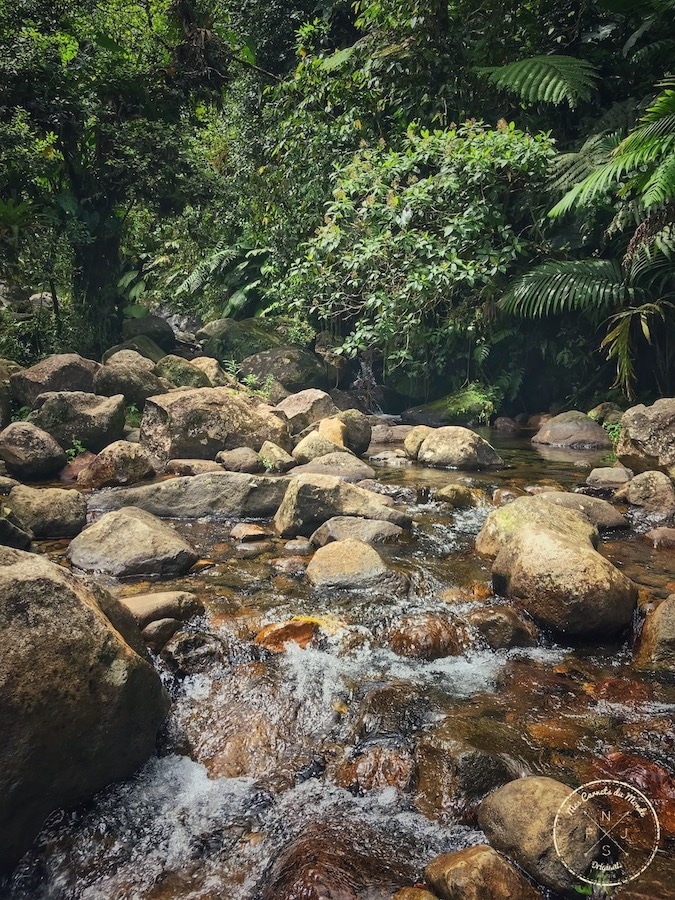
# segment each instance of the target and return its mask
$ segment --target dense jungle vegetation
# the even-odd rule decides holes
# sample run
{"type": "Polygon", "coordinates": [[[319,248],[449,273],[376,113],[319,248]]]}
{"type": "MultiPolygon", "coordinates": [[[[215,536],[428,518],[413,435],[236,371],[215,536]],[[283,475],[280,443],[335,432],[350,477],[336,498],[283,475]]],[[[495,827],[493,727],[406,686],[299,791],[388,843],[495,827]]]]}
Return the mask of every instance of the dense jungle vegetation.
{"type": "Polygon", "coordinates": [[[670,394],[675,390],[675,2],[671,0],[578,0],[507,2],[492,0],[236,0],[0,0],[0,355],[22,361],[66,349],[94,355],[118,341],[123,320],[156,308],[206,318],[283,316],[288,333],[298,341],[326,332],[340,354],[372,363],[378,376],[408,404],[470,386],[499,409],[544,408],[548,403],[670,394]],[[35,316],[16,315],[27,297],[47,291],[51,301],[35,316]]]}

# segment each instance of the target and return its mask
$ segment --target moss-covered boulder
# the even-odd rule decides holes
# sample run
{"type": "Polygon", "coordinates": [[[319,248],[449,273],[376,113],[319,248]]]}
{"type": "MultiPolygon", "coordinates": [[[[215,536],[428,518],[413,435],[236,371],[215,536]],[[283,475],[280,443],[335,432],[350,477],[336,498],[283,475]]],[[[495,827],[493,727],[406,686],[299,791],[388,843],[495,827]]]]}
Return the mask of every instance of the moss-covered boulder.
{"type": "Polygon", "coordinates": [[[212,385],[206,373],[196,366],[178,356],[167,354],[154,366],[154,373],[157,377],[166,379],[178,387],[187,387],[196,388],[211,387],[212,385]]]}
{"type": "Polygon", "coordinates": [[[322,389],[328,388],[328,375],[325,363],[313,353],[298,347],[287,346],[258,352],[242,360],[240,367],[242,378],[255,376],[259,385],[264,385],[267,378],[271,376],[287,390],[291,392],[298,392],[312,387],[322,389]]]}
{"type": "Polygon", "coordinates": [[[124,321],[122,330],[123,336],[126,340],[132,340],[141,336],[147,337],[166,352],[171,352],[175,346],[176,340],[174,332],[170,325],[163,318],[153,315],[148,315],[137,318],[131,318],[124,321]]]}
{"type": "Polygon", "coordinates": [[[212,321],[206,325],[197,333],[197,337],[202,343],[204,353],[220,361],[233,360],[239,362],[256,353],[281,346],[283,342],[270,323],[260,319],[246,319],[239,321],[227,318],[212,321]]]}
{"type": "Polygon", "coordinates": [[[434,427],[453,424],[473,425],[486,424],[495,412],[495,408],[492,397],[484,388],[470,384],[467,388],[457,391],[425,404],[408,409],[402,415],[402,422],[412,424],[422,424],[434,427]]]}

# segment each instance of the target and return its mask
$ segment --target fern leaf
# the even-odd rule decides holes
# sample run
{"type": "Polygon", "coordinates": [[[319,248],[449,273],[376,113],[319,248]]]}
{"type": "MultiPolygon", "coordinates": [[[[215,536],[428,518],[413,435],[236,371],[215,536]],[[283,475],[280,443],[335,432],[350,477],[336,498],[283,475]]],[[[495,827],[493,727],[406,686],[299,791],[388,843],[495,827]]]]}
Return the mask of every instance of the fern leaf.
{"type": "Polygon", "coordinates": [[[499,305],[504,311],[526,318],[536,318],[573,311],[584,313],[595,320],[626,301],[628,291],[623,279],[620,265],[615,260],[569,260],[546,262],[525,273],[514,282],[504,297],[499,301],[499,305]]]}
{"type": "Polygon", "coordinates": [[[675,199],[675,152],[661,162],[654,171],[643,189],[642,203],[647,208],[662,204],[675,199]]]}
{"type": "Polygon", "coordinates": [[[558,105],[566,101],[573,109],[579,100],[588,100],[596,85],[598,73],[594,66],[588,62],[574,57],[558,55],[532,57],[499,67],[481,67],[477,71],[498,86],[519,95],[523,101],[530,104],[541,101],[558,105]]]}

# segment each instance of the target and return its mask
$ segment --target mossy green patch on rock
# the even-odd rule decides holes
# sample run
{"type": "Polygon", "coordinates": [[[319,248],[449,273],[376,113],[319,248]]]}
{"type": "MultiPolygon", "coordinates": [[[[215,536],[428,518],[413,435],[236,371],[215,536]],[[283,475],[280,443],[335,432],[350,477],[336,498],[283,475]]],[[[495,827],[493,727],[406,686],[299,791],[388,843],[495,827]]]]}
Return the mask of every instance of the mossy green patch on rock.
{"type": "Polygon", "coordinates": [[[423,405],[406,410],[403,414],[403,421],[407,423],[440,426],[450,424],[485,424],[496,411],[494,398],[489,390],[480,385],[470,385],[465,388],[423,405]]]}

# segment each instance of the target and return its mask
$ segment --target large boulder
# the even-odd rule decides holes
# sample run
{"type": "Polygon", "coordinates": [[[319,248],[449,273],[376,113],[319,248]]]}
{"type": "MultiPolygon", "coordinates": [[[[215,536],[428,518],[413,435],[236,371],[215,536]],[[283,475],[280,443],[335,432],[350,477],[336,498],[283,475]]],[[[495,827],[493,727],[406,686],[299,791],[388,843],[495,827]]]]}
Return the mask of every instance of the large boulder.
{"type": "Polygon", "coordinates": [[[164,379],[177,386],[194,388],[213,387],[207,375],[201,368],[182,358],[169,353],[156,363],[153,373],[160,378],[164,379]]]}
{"type": "Polygon", "coordinates": [[[601,499],[571,492],[559,491],[543,491],[536,496],[556,506],[580,511],[588,520],[600,530],[621,529],[629,527],[629,521],[609,503],[601,499]]]}
{"type": "Polygon", "coordinates": [[[53,488],[37,489],[22,485],[12,488],[6,502],[21,522],[32,531],[36,537],[69,537],[77,534],[85,527],[87,508],[86,498],[77,490],[53,488]]]}
{"type": "Polygon", "coordinates": [[[32,406],[39,395],[48,392],[73,391],[94,392],[94,377],[101,364],[73,353],[51,356],[30,368],[22,370],[11,376],[11,390],[19,405],[32,406]]]}
{"type": "Polygon", "coordinates": [[[421,464],[435,467],[454,468],[472,470],[503,465],[503,461],[489,443],[470,430],[457,426],[449,426],[432,430],[423,440],[417,452],[417,459],[421,464]]]}
{"type": "Polygon", "coordinates": [[[37,397],[35,410],[29,414],[28,420],[53,436],[63,449],[68,449],[77,441],[88,450],[97,453],[109,444],[123,437],[125,421],[125,405],[123,395],[104,397],[89,393],[75,391],[46,392],[37,397]]]}
{"type": "MultiPolygon", "coordinates": [[[[558,811],[573,791],[566,785],[549,777],[531,776],[513,781],[499,788],[482,802],[478,811],[478,822],[493,847],[507,856],[540,884],[564,894],[573,893],[579,879],[568,870],[561,860],[554,841],[554,825],[558,811]]],[[[591,821],[579,816],[562,818],[555,832],[558,846],[571,869],[584,873],[588,869],[599,835],[597,826],[591,821]]]]}
{"type": "Polygon", "coordinates": [[[476,548],[478,552],[487,556],[496,556],[502,547],[506,545],[522,527],[531,526],[553,529],[558,533],[572,538],[581,545],[593,547],[597,546],[599,539],[597,528],[591,523],[586,515],[578,509],[562,507],[552,512],[550,500],[546,500],[544,494],[533,497],[520,497],[490,513],[476,539],[476,548]]]}
{"type": "Polygon", "coordinates": [[[401,590],[406,582],[401,576],[389,569],[377,552],[369,544],[358,540],[349,539],[330,543],[318,549],[307,566],[306,578],[316,590],[342,589],[364,589],[379,588],[385,590],[395,588],[401,590]]]}
{"type": "Polygon", "coordinates": [[[436,857],[425,867],[425,878],[441,900],[515,900],[540,900],[541,894],[527,880],[519,870],[488,845],[483,844],[436,857]]]}
{"type": "Polygon", "coordinates": [[[317,459],[328,454],[335,453],[346,452],[344,445],[336,444],[333,441],[321,436],[318,431],[312,431],[300,440],[292,451],[293,458],[300,464],[305,464],[317,459]]]}
{"type": "Polygon", "coordinates": [[[530,525],[521,528],[499,552],[493,565],[492,575],[495,592],[518,600],[535,621],[565,639],[612,638],[630,623],[636,606],[637,586],[588,544],[550,529],[530,525]]]}
{"type": "Polygon", "coordinates": [[[336,516],[323,523],[311,536],[310,541],[315,546],[320,547],[334,541],[341,541],[352,539],[371,544],[392,542],[396,540],[404,533],[401,527],[390,522],[362,518],[354,516],[336,516]]]}
{"type": "Polygon", "coordinates": [[[297,434],[314,423],[324,418],[338,413],[338,410],[329,394],[317,389],[308,389],[290,395],[275,407],[287,417],[292,434],[297,434]]]}
{"type": "Polygon", "coordinates": [[[256,353],[243,359],[240,364],[241,377],[256,376],[260,384],[264,384],[266,377],[271,376],[287,390],[293,392],[299,392],[311,387],[323,389],[328,388],[328,378],[326,366],[320,358],[310,351],[297,347],[279,347],[256,353]]]}
{"type": "Polygon", "coordinates": [[[370,466],[349,452],[339,451],[325,454],[308,463],[295,467],[294,476],[304,473],[333,475],[350,482],[358,482],[374,478],[376,473],[370,466]]]}
{"type": "Polygon", "coordinates": [[[358,455],[364,454],[367,450],[371,442],[372,436],[372,427],[367,416],[359,410],[350,408],[338,413],[335,418],[345,426],[345,441],[346,447],[354,453],[358,455]]]}
{"type": "Polygon", "coordinates": [[[104,396],[124,395],[126,403],[142,409],[148,397],[163,394],[174,387],[153,373],[152,362],[134,351],[129,350],[116,352],[106,364],[99,369],[94,380],[94,389],[97,394],[104,396]],[[141,359],[150,364],[149,368],[141,363],[141,359]]]}
{"type": "Polygon", "coordinates": [[[616,450],[619,461],[636,473],[657,469],[675,477],[675,398],[662,398],[649,407],[642,404],[632,407],[625,412],[621,420],[621,434],[616,450]]]}
{"type": "Polygon", "coordinates": [[[408,529],[412,524],[409,516],[385,504],[380,497],[372,492],[346,482],[338,477],[326,475],[305,474],[291,478],[282,502],[274,518],[275,527],[281,536],[290,537],[297,535],[310,536],[324,522],[335,516],[357,516],[368,519],[380,519],[408,529]]]}
{"type": "Polygon", "coordinates": [[[211,386],[216,387],[228,387],[238,389],[239,385],[235,377],[224,370],[216,358],[204,356],[200,356],[190,360],[191,365],[197,368],[207,376],[211,386]]]}
{"type": "Polygon", "coordinates": [[[556,447],[575,449],[611,449],[613,445],[609,435],[599,424],[584,413],[579,411],[569,411],[555,416],[546,422],[532,439],[533,444],[546,445],[556,447]]]}
{"type": "Polygon", "coordinates": [[[668,515],[675,511],[675,488],[670,478],[664,473],[660,471],[647,471],[636,475],[622,490],[629,503],[643,508],[649,511],[668,515]]]}
{"type": "Polygon", "coordinates": [[[82,803],[111,782],[127,777],[154,753],[156,734],[168,708],[168,698],[146,653],[131,615],[106,592],[92,587],[41,556],[0,547],[0,758],[0,869],[12,867],[25,852],[50,812],[82,803]]]}
{"type": "Polygon", "coordinates": [[[124,340],[132,340],[142,336],[148,338],[169,354],[175,346],[176,340],[174,332],[169,323],[159,316],[150,314],[136,318],[127,318],[123,323],[122,332],[124,340]]]}
{"type": "Polygon", "coordinates": [[[266,440],[287,448],[290,443],[288,425],[262,404],[256,404],[243,393],[237,393],[228,388],[203,388],[175,392],[147,400],[141,424],[141,443],[153,456],[163,460],[171,458],[193,458],[214,459],[218,451],[247,446],[257,451],[266,440]]]}
{"type": "Polygon", "coordinates": [[[154,469],[149,455],[145,449],[139,445],[121,439],[107,446],[83,469],[77,474],[77,483],[82,487],[92,489],[122,485],[133,484],[154,475],[154,469]]]}
{"type": "Polygon", "coordinates": [[[675,676],[675,593],[671,595],[648,614],[642,632],[636,659],[637,668],[658,673],[666,674],[671,677],[675,676]]]}
{"type": "Polygon", "coordinates": [[[254,518],[272,516],[281,503],[288,487],[288,479],[221,471],[217,473],[209,473],[181,477],[145,486],[121,488],[89,496],[90,509],[119,509],[129,506],[137,507],[159,517],[172,518],[198,518],[208,516],[223,518],[249,517],[254,518]]]}
{"type": "Polygon", "coordinates": [[[27,480],[47,478],[56,474],[66,465],[67,458],[64,450],[50,434],[30,422],[13,422],[0,432],[0,458],[4,461],[8,471],[19,478],[27,480]]]}
{"type": "Polygon", "coordinates": [[[84,531],[70,543],[67,555],[74,566],[87,572],[101,572],[118,577],[159,575],[172,576],[185,574],[199,558],[197,552],[170,527],[152,515],[138,508],[131,507],[106,514],[84,531]]]}
{"type": "Polygon", "coordinates": [[[272,329],[270,325],[259,319],[245,319],[239,321],[229,318],[210,321],[197,332],[197,339],[201,341],[205,353],[221,362],[230,361],[240,362],[251,355],[281,346],[282,340],[272,329]]]}

